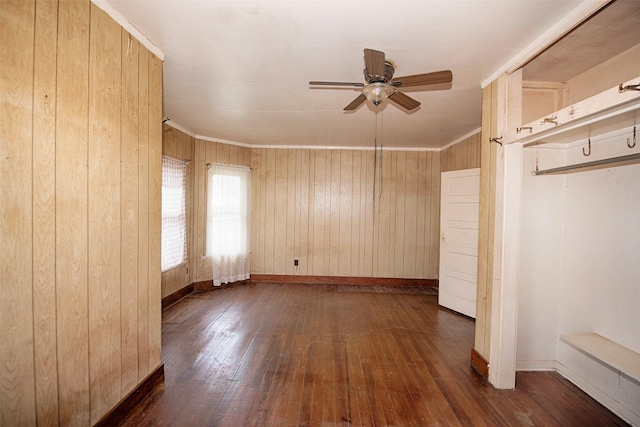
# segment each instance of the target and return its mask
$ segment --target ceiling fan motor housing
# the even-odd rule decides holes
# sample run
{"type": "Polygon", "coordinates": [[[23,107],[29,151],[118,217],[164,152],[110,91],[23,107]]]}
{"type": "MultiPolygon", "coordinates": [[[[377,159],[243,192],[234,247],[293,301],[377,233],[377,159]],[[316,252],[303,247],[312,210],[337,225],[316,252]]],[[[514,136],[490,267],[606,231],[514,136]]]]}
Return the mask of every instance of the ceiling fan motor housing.
{"type": "Polygon", "coordinates": [[[384,76],[371,75],[366,67],[364,68],[363,72],[365,80],[369,83],[378,82],[389,82],[393,77],[395,69],[394,65],[389,61],[385,61],[384,76]]]}

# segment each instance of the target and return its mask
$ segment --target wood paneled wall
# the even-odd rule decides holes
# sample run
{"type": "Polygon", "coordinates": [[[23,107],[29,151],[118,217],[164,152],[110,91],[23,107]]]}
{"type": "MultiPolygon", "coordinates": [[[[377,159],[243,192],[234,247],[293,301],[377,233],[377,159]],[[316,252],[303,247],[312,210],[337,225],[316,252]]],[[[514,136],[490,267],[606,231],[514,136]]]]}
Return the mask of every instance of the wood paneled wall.
{"type": "Polygon", "coordinates": [[[385,151],[378,165],[375,204],[373,192],[374,174],[374,151],[291,149],[264,149],[252,148],[251,153],[252,181],[252,214],[251,227],[252,241],[251,273],[266,274],[419,278],[438,278],[439,245],[440,154],[436,152],[415,152],[385,151]],[[294,268],[294,259],[299,259],[299,265],[294,268]]]}
{"type": "Polygon", "coordinates": [[[481,166],[481,150],[480,143],[481,135],[479,131],[478,133],[473,135],[446,149],[440,152],[440,164],[441,172],[478,168],[481,166]]]}
{"type": "Polygon", "coordinates": [[[481,151],[480,200],[479,235],[478,250],[478,275],[476,324],[474,350],[488,362],[490,358],[491,328],[494,252],[496,189],[496,166],[497,144],[488,142],[490,138],[498,134],[498,107],[499,85],[504,83],[499,78],[483,89],[482,100],[482,137],[480,141],[481,151]]]}
{"type": "Polygon", "coordinates": [[[192,273],[192,282],[199,282],[212,280],[212,267],[209,260],[203,258],[206,253],[206,193],[207,163],[218,163],[245,166],[249,167],[251,160],[251,148],[215,142],[196,139],[193,162],[194,186],[193,227],[191,257],[189,262],[192,273]]]}
{"type": "Polygon", "coordinates": [[[187,262],[162,273],[162,298],[168,296],[193,283],[189,260],[191,260],[193,252],[193,246],[191,243],[193,239],[194,223],[193,219],[194,205],[194,170],[195,138],[164,123],[163,128],[163,146],[162,144],[163,155],[171,157],[175,159],[189,161],[187,166],[186,189],[186,212],[187,234],[187,262]]]}
{"type": "Polygon", "coordinates": [[[40,0],[5,0],[0,3],[0,40],[3,54],[0,76],[1,191],[0,196],[0,425],[92,425],[160,365],[161,313],[160,266],[160,197],[162,94],[162,63],[102,11],[87,0],[70,1],[40,0]]]}
{"type": "MultiPolygon", "coordinates": [[[[205,258],[206,214],[206,163],[223,163],[252,167],[251,272],[257,274],[414,278],[438,279],[439,259],[440,175],[443,158],[448,170],[479,167],[479,133],[442,152],[418,152],[384,151],[377,175],[375,209],[373,197],[373,151],[354,150],[300,149],[270,149],[250,148],[196,139],[193,160],[193,210],[190,255],[191,281],[196,282],[211,280],[211,267],[205,258]],[[296,268],[293,259],[300,260],[296,268]]],[[[178,136],[165,136],[165,144],[188,143],[188,137],[175,129],[169,132],[178,136]]],[[[179,279],[173,292],[189,284],[179,279]]]]}

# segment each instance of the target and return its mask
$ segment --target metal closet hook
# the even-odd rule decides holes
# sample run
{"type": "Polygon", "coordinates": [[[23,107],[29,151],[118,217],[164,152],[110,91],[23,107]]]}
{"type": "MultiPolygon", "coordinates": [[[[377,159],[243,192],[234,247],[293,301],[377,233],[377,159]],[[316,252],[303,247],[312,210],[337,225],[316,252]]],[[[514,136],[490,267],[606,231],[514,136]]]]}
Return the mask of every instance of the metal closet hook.
{"type": "Polygon", "coordinates": [[[584,147],[582,148],[582,152],[584,156],[589,156],[591,153],[591,146],[590,137],[588,140],[588,149],[586,152],[584,147]]]}

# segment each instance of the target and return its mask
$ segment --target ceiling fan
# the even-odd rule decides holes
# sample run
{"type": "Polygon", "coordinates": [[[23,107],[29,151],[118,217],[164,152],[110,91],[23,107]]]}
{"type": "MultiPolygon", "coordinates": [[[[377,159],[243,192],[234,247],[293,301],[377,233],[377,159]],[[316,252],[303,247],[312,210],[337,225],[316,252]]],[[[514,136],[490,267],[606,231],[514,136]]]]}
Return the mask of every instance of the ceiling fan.
{"type": "Polygon", "coordinates": [[[393,63],[385,59],[385,52],[370,49],[364,49],[364,60],[365,66],[364,73],[365,83],[309,81],[310,86],[345,86],[362,88],[362,93],[343,109],[347,111],[351,111],[356,109],[367,100],[371,101],[376,107],[388,99],[408,110],[413,110],[419,106],[420,102],[399,91],[398,88],[442,84],[452,82],[452,72],[447,70],[409,76],[393,78],[395,67],[393,63]]]}

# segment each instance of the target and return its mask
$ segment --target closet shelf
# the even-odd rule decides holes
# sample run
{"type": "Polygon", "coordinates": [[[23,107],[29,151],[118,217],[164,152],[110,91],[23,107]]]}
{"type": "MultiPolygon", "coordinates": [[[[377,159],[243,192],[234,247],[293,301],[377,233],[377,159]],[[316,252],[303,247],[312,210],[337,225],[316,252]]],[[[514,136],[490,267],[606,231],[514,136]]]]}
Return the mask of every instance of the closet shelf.
{"type": "Polygon", "coordinates": [[[594,333],[581,333],[577,334],[568,334],[559,336],[562,341],[602,362],[606,365],[618,371],[640,383],[640,354],[594,333]]]}
{"type": "MultiPolygon", "coordinates": [[[[557,111],[547,116],[528,123],[517,129],[510,129],[506,134],[505,143],[519,143],[526,146],[550,143],[566,144],[580,139],[584,139],[606,133],[619,128],[634,125],[640,123],[640,91],[628,91],[620,92],[618,83],[614,86],[605,91],[557,111]]],[[[629,85],[640,82],[640,76],[622,84],[629,85]]]]}

